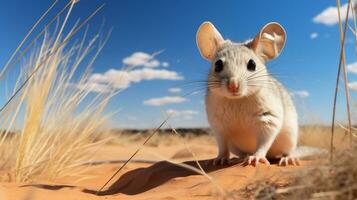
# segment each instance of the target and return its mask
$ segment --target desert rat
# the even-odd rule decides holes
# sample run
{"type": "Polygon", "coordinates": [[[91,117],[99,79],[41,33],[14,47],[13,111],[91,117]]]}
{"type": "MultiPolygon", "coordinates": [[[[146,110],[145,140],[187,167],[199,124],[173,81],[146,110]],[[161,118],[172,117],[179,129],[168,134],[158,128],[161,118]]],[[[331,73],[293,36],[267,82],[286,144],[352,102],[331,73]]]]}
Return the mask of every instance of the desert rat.
{"type": "Polygon", "coordinates": [[[212,161],[214,165],[229,162],[230,151],[240,157],[247,155],[248,165],[256,165],[260,163],[270,164],[267,158],[276,158],[280,159],[279,165],[299,165],[299,160],[292,154],[296,149],[298,137],[298,116],[292,100],[288,92],[281,83],[269,74],[265,63],[277,57],[283,49],[286,39],[286,32],[280,24],[273,22],[266,25],[262,28],[255,38],[242,43],[236,43],[224,39],[211,22],[205,22],[199,27],[196,38],[198,49],[203,57],[212,63],[207,82],[206,109],[209,123],[214,131],[219,148],[218,157],[212,161]]]}

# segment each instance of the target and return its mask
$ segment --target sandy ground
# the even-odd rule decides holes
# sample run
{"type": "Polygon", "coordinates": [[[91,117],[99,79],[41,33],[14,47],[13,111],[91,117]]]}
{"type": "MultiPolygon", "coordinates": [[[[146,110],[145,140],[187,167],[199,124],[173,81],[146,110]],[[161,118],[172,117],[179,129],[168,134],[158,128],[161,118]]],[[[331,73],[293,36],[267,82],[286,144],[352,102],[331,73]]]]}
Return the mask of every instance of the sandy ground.
{"type": "Polygon", "coordinates": [[[198,167],[190,152],[186,150],[185,146],[182,140],[167,142],[161,142],[156,140],[155,144],[149,144],[139,152],[135,158],[136,162],[129,163],[113,180],[103,191],[98,193],[99,189],[135,150],[142,141],[133,141],[110,144],[105,146],[96,154],[95,161],[99,161],[94,165],[86,166],[87,170],[83,176],[77,177],[66,177],[51,181],[28,184],[2,183],[0,190],[0,199],[19,200],[39,199],[64,200],[93,199],[132,199],[136,200],[143,199],[219,199],[222,189],[230,199],[238,199],[252,195],[245,192],[250,185],[267,178],[280,177],[284,170],[297,170],[302,167],[278,167],[275,163],[269,166],[261,165],[257,167],[245,166],[237,159],[232,160],[234,164],[218,167],[205,164],[207,160],[215,157],[216,153],[216,148],[212,139],[207,136],[201,136],[196,138],[187,140],[187,144],[196,155],[202,167],[214,181],[210,181],[207,177],[192,171],[163,160],[164,157],[178,163],[183,163],[194,167],[198,167]],[[158,162],[140,162],[144,160],[158,162]]]}

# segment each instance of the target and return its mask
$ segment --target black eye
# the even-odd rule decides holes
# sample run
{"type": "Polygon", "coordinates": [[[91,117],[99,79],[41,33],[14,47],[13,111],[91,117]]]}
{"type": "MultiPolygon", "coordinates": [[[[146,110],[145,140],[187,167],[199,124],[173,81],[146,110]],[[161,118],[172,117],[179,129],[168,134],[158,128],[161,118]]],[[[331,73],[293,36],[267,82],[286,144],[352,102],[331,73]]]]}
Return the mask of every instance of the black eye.
{"type": "Polygon", "coordinates": [[[252,59],[250,59],[247,64],[247,70],[251,71],[255,71],[256,69],[256,64],[254,60],[252,59]]]}
{"type": "Polygon", "coordinates": [[[219,73],[220,72],[223,70],[223,61],[220,59],[216,61],[215,66],[215,72],[219,73]]]}

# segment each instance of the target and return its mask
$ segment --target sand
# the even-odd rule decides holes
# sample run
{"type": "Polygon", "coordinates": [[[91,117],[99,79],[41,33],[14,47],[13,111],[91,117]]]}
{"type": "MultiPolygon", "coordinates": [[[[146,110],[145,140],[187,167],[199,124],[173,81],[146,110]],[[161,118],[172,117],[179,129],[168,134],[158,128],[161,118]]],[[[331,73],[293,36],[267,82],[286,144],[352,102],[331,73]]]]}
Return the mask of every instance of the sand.
{"type": "Polygon", "coordinates": [[[197,168],[197,164],[190,153],[181,142],[173,142],[151,145],[150,144],[141,150],[135,158],[136,162],[132,162],[127,165],[103,191],[98,194],[98,190],[135,150],[141,141],[137,141],[125,143],[110,144],[103,147],[96,155],[94,161],[95,164],[82,166],[88,171],[79,177],[64,177],[49,181],[41,181],[34,183],[21,184],[19,183],[1,183],[0,194],[0,199],[19,200],[37,199],[41,200],[45,199],[58,200],[101,199],[132,199],[136,200],[147,199],[219,199],[222,189],[230,199],[238,199],[252,195],[247,192],[250,186],[265,179],[273,179],[270,177],[279,177],[285,170],[297,170],[302,167],[278,167],[275,163],[269,166],[261,165],[257,167],[249,166],[244,166],[240,160],[236,159],[232,160],[233,164],[229,165],[216,167],[207,164],[207,160],[215,157],[216,153],[215,143],[210,140],[206,141],[205,137],[200,137],[195,139],[189,140],[188,145],[199,159],[199,162],[203,168],[214,180],[214,184],[206,177],[191,170],[186,169],[166,161],[162,161],[163,157],[178,163],[183,163],[197,168]],[[154,156],[158,154],[160,158],[154,156]]]}

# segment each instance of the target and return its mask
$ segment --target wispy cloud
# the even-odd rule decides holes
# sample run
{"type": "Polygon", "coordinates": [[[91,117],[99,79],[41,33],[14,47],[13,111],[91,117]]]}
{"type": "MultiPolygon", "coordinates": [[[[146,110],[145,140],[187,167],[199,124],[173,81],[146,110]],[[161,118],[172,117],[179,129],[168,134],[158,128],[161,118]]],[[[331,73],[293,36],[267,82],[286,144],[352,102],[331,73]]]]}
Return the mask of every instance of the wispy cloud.
{"type": "Polygon", "coordinates": [[[111,69],[104,73],[96,73],[91,76],[87,84],[90,86],[86,88],[95,92],[107,92],[109,88],[116,89],[124,89],[129,87],[133,83],[138,83],[142,81],[153,80],[183,80],[184,78],[176,72],[164,69],[156,69],[145,68],[129,71],[111,69]]]}
{"type": "MultiPolygon", "coordinates": [[[[313,22],[330,26],[334,25],[338,23],[338,12],[337,7],[331,6],[330,6],[313,18],[313,22]]],[[[344,20],[347,13],[348,4],[347,3],[343,5],[342,5],[340,9],[341,13],[341,19],[344,20]]],[[[352,13],[353,12],[349,13],[349,18],[352,18],[352,13]]]]}
{"type": "Polygon", "coordinates": [[[169,115],[173,115],[171,116],[181,118],[187,120],[188,120],[192,119],[194,115],[198,115],[199,113],[198,111],[192,110],[178,110],[170,109],[165,112],[169,115]]]}
{"type": "Polygon", "coordinates": [[[171,93],[178,93],[182,92],[182,89],[180,88],[175,87],[173,88],[169,88],[168,92],[169,91],[171,93]]]}
{"type": "Polygon", "coordinates": [[[159,106],[169,104],[174,104],[181,103],[187,101],[187,99],[183,97],[177,96],[163,96],[165,97],[153,98],[145,100],[144,100],[143,104],[146,105],[155,106],[159,106]]]}
{"type": "Polygon", "coordinates": [[[300,98],[305,98],[310,96],[309,92],[305,90],[301,90],[297,91],[294,91],[289,93],[293,96],[296,96],[300,98]]]}
{"type": "Polygon", "coordinates": [[[349,82],[348,85],[349,88],[354,91],[357,92],[357,82],[355,81],[353,82],[349,82]]]}
{"type": "Polygon", "coordinates": [[[123,64],[130,66],[134,66],[134,67],[138,66],[151,67],[156,67],[160,66],[160,62],[151,55],[143,52],[136,52],[131,55],[130,56],[123,59],[123,64]]]}
{"type": "Polygon", "coordinates": [[[352,73],[357,74],[357,62],[353,62],[355,63],[351,63],[347,65],[347,71],[352,73]]]}
{"type": "Polygon", "coordinates": [[[90,76],[87,83],[78,86],[79,89],[83,89],[88,90],[93,92],[104,93],[119,89],[124,89],[129,87],[133,83],[138,83],[143,81],[154,80],[182,80],[185,78],[177,72],[166,69],[159,69],[160,66],[165,67],[169,66],[168,62],[161,62],[153,57],[155,56],[142,52],[135,52],[130,56],[123,59],[123,63],[125,66],[136,67],[136,69],[127,71],[127,70],[110,69],[103,73],[95,73],[90,76]]]}
{"type": "Polygon", "coordinates": [[[318,33],[314,32],[310,34],[310,39],[314,40],[315,39],[319,36],[318,33]]]}

